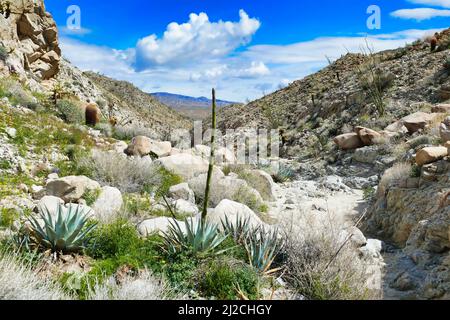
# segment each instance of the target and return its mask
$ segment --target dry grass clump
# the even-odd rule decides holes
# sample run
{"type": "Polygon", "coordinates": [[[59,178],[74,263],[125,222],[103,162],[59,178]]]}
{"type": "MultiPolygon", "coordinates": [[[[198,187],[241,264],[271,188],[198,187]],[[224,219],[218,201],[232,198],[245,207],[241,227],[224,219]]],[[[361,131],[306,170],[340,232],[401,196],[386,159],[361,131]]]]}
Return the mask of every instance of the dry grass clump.
{"type": "Polygon", "coordinates": [[[10,254],[0,252],[0,300],[67,300],[71,298],[66,295],[58,285],[49,279],[40,277],[29,265],[22,264],[17,258],[10,254]]]}
{"type": "Polygon", "coordinates": [[[153,166],[151,162],[144,158],[129,158],[124,155],[111,151],[109,152],[94,150],[91,156],[80,159],[78,165],[85,170],[90,173],[90,177],[103,185],[107,185],[118,188],[122,192],[132,193],[142,191],[145,186],[151,184],[157,184],[159,177],[157,173],[157,169],[153,166]]]}
{"type": "Polygon", "coordinates": [[[380,194],[384,194],[389,188],[394,185],[399,184],[406,179],[410,177],[412,170],[412,165],[409,163],[398,163],[384,172],[379,184],[378,191],[380,194]]]}
{"type": "Polygon", "coordinates": [[[157,278],[147,271],[143,271],[136,277],[126,276],[120,283],[113,277],[101,285],[96,285],[89,291],[88,300],[159,300],[172,299],[174,298],[174,294],[167,284],[161,279],[157,278]]]}
{"type": "Polygon", "coordinates": [[[284,277],[292,288],[300,295],[312,300],[355,300],[378,299],[380,294],[380,290],[373,290],[369,288],[369,280],[372,275],[367,272],[367,263],[359,257],[359,252],[350,241],[346,242],[337,228],[338,223],[332,222],[331,219],[321,224],[303,222],[294,226],[290,224],[284,228],[285,238],[285,273],[284,277]]]}

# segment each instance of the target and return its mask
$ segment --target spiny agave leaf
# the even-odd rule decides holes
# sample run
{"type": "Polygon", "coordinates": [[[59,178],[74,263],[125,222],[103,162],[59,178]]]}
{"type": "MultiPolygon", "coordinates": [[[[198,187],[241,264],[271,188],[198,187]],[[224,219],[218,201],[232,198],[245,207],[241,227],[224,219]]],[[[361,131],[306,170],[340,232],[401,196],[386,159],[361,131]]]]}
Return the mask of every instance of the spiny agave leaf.
{"type": "Polygon", "coordinates": [[[44,222],[44,228],[42,228],[34,217],[31,217],[30,221],[34,232],[38,234],[38,239],[39,244],[52,250],[71,251],[75,251],[81,249],[84,242],[87,236],[96,226],[95,224],[86,228],[84,227],[89,220],[85,210],[79,205],[71,205],[67,208],[60,204],[58,204],[55,221],[52,219],[52,215],[48,207],[42,208],[41,216],[44,222]]]}

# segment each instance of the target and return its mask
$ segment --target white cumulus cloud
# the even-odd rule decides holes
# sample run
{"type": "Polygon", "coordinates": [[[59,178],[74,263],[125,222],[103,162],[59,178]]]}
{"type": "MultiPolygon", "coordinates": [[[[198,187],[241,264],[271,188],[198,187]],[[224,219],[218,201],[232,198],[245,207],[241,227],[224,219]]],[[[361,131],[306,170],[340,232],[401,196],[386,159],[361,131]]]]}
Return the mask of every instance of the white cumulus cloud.
{"type": "Polygon", "coordinates": [[[250,18],[244,10],[240,10],[239,15],[241,20],[237,22],[225,21],[211,22],[207,14],[203,13],[197,14],[191,12],[188,22],[181,24],[173,22],[168,25],[161,39],[154,34],[148,36],[139,40],[136,47],[135,60],[135,67],[139,70],[143,70],[160,65],[170,65],[177,66],[189,63],[195,63],[199,60],[211,59],[225,56],[237,48],[250,42],[252,37],[260,27],[260,22],[255,18],[250,18]]]}
{"type": "Polygon", "coordinates": [[[450,0],[407,0],[412,3],[425,5],[441,7],[448,8],[450,8],[450,0]]]}
{"type": "Polygon", "coordinates": [[[398,18],[405,19],[411,19],[421,21],[427,20],[438,17],[450,17],[450,10],[439,9],[427,8],[417,8],[413,9],[402,9],[392,12],[391,15],[398,18]]]}

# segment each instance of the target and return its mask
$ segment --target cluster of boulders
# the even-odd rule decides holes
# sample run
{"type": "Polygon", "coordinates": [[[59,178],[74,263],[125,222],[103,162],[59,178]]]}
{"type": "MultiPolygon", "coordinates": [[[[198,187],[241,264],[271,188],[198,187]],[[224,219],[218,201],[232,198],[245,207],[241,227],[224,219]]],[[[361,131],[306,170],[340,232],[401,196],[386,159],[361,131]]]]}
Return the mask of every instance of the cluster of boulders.
{"type": "Polygon", "coordinates": [[[0,70],[3,69],[3,74],[15,73],[24,74],[28,71],[33,73],[39,80],[46,80],[54,77],[59,72],[59,63],[61,59],[61,51],[58,41],[58,32],[56,24],[49,12],[46,12],[44,4],[42,0],[25,0],[21,1],[11,1],[10,6],[11,14],[7,17],[0,14],[0,45],[10,50],[5,65],[0,60],[0,70]]]}
{"type": "MultiPolygon", "coordinates": [[[[203,199],[204,195],[211,151],[210,147],[203,145],[197,145],[189,149],[181,149],[173,147],[170,141],[157,141],[145,136],[135,136],[128,145],[118,142],[114,147],[116,152],[123,153],[130,157],[139,157],[180,177],[183,182],[170,188],[167,196],[170,207],[178,216],[189,217],[194,220],[199,218],[200,212],[196,203],[203,199]]],[[[275,183],[269,174],[261,170],[245,169],[243,173],[247,179],[243,179],[237,174],[232,172],[227,175],[221,170],[226,166],[236,164],[237,160],[233,151],[221,147],[216,150],[215,164],[212,176],[210,190],[210,208],[207,216],[213,221],[217,222],[224,218],[226,212],[249,218],[256,224],[261,224],[262,222],[256,213],[246,205],[237,201],[241,199],[245,203],[245,196],[250,197],[252,204],[263,206],[265,202],[275,201],[274,191],[275,183]]],[[[143,221],[138,226],[139,232],[144,236],[155,232],[167,230],[173,218],[160,217],[143,221]]],[[[156,204],[153,209],[167,211],[167,203],[156,204]]]]}
{"type": "Polygon", "coordinates": [[[392,136],[392,133],[388,131],[378,132],[374,130],[359,126],[356,127],[354,132],[342,134],[334,138],[334,142],[338,145],[340,149],[345,150],[352,150],[360,148],[365,146],[369,146],[383,142],[383,138],[388,138],[392,136]]]}

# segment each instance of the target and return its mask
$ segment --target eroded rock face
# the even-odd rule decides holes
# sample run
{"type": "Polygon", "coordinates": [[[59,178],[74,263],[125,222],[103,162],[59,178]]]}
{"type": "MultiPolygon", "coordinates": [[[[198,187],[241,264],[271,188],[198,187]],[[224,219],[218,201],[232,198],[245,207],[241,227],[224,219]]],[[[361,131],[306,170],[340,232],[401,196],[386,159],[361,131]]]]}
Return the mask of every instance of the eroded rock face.
{"type": "Polygon", "coordinates": [[[369,212],[369,216],[365,228],[366,234],[372,234],[396,245],[399,249],[388,268],[386,282],[390,290],[395,290],[394,297],[402,296],[411,299],[448,299],[450,295],[450,263],[450,162],[445,159],[423,166],[419,182],[416,186],[393,186],[388,188],[384,195],[380,195],[376,202],[369,212]]]}
{"type": "Polygon", "coordinates": [[[11,13],[9,17],[0,14],[0,44],[6,48],[9,53],[5,64],[0,64],[0,69],[6,74],[13,72],[20,74],[24,74],[28,71],[32,73],[40,80],[45,80],[53,78],[59,71],[59,64],[61,57],[61,50],[59,46],[57,29],[56,24],[50,13],[46,12],[44,4],[42,0],[13,0],[11,3],[11,13]]]}

